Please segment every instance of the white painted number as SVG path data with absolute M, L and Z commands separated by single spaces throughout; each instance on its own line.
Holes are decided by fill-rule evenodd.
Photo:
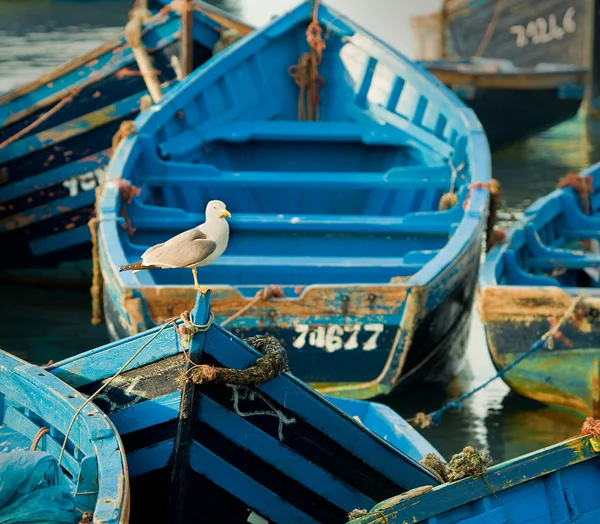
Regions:
M 575 8 L 569 7 L 563 17 L 561 26 L 559 24 L 555 14 L 550 14 L 547 19 L 540 17 L 534 20 L 529 21 L 526 25 L 514 25 L 509 28 L 510 33 L 516 36 L 516 46 L 520 48 L 524 47 L 530 43 L 535 45 L 549 42 L 553 40 L 561 40 L 565 34 L 575 32 L 577 26 L 574 19 L 575 13 Z
M 337 351 L 341 349 L 348 350 L 359 349 L 359 342 L 358 337 L 361 332 L 369 334 L 368 339 L 362 343 L 362 350 L 369 351 L 376 349 L 378 338 L 384 330 L 384 324 L 374 323 L 372 324 L 355 324 L 342 326 L 335 324 L 327 326 L 312 326 L 304 324 L 299 324 L 295 325 L 295 330 L 298 335 L 292 345 L 298 349 L 302 349 L 307 345 L 318 348 L 330 353 Z M 345 335 L 350 335 L 346 339 Z
M 77 196 L 80 191 L 88 191 L 94 189 L 100 182 L 104 173 L 104 169 L 100 168 L 82 175 L 78 175 L 64 181 L 63 181 L 62 185 L 69 190 L 69 195 L 73 197 Z

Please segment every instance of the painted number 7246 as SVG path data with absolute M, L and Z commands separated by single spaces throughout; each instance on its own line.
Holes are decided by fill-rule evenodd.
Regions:
M 335 324 L 327 326 L 313 326 L 305 324 L 295 324 L 295 330 L 298 335 L 292 345 L 298 349 L 302 349 L 307 345 L 318 348 L 323 349 L 327 352 L 334 352 L 341 349 L 348 350 L 352 350 L 360 348 L 365 351 L 373 350 L 377 348 L 377 342 L 379 337 L 384 330 L 384 325 L 380 323 L 373 323 L 369 324 L 361 324 L 341 325 Z M 368 338 L 361 343 L 358 336 L 365 332 Z M 359 338 L 363 339 L 364 335 Z

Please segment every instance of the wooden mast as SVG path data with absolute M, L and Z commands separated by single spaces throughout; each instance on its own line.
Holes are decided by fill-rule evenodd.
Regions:
M 199 361 L 205 346 L 206 341 L 207 329 L 196 331 L 190 339 L 189 348 L 185 348 L 188 352 L 189 358 L 183 371 L 186 378 L 182 385 L 179 417 L 173 452 L 169 462 L 170 474 L 170 491 L 167 506 L 168 521 L 173 524 L 182 524 L 186 522 L 185 515 L 185 505 L 187 497 L 187 488 L 190 463 L 190 447 L 193 440 L 193 430 L 196 419 L 199 396 L 198 386 L 189 378 L 187 372 Z M 196 299 L 194 308 L 190 316 L 190 322 L 198 326 L 207 326 L 210 318 L 210 290 L 204 295 L 196 292 Z
M 182 75 L 184 78 L 192 72 L 193 68 L 193 8 L 194 10 L 193 0 L 185 0 L 185 3 L 182 15 L 182 33 L 181 46 L 182 58 L 181 62 L 182 68 Z

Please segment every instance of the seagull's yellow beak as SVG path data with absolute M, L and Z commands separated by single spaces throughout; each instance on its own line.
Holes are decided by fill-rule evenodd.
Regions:
M 231 218 L 231 215 L 229 211 L 227 210 L 222 210 L 220 213 L 220 217 L 224 217 L 225 216 L 229 218 Z

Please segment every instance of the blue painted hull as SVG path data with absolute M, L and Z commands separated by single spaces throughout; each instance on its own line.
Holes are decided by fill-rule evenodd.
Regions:
M 594 247 L 600 226 L 600 167 L 598 163 L 582 173 L 583 181 L 588 180 L 589 198 L 583 198 L 570 188 L 558 189 L 534 202 L 525 212 L 524 218 L 515 223 L 507 235 L 508 241 L 490 251 L 481 272 L 479 305 L 491 356 L 497 368 L 506 372 L 504 379 L 513 390 L 522 395 L 544 403 L 570 409 L 586 415 L 600 416 L 600 385 L 598 372 L 600 359 L 600 283 L 597 278 L 598 250 Z M 531 346 L 559 321 L 563 322 L 558 332 L 553 338 L 552 343 L 529 355 L 513 367 L 514 360 L 525 356 Z
M 2 479 L 2 504 L 0 508 L 3 520 L 35 522 L 56 518 L 63 522 L 79 522 L 82 513 L 90 513 L 95 521 L 110 524 L 126 524 L 129 517 L 129 480 L 122 442 L 113 424 L 92 404 L 84 406 L 84 397 L 43 369 L 25 362 L 0 350 L 0 438 L 2 442 L 0 457 L 9 462 L 13 451 L 44 451 L 48 455 L 32 470 L 26 470 L 27 458 L 22 457 L 10 465 L 11 469 L 0 471 Z M 55 475 L 50 474 L 51 469 L 43 469 L 51 461 L 55 464 Z M 62 451 L 65 434 L 69 439 L 69 445 Z M 29 487 L 22 475 L 31 475 Z M 22 506 L 16 508 L 19 498 Z M 6 513 L 12 507 L 13 513 Z M 45 508 L 47 513 L 41 515 Z
M 153 521 L 177 524 L 199 518 L 213 517 L 241 523 L 253 512 L 272 522 L 345 522 L 349 511 L 384 494 L 393 495 L 424 483 L 439 483 L 431 473 L 417 463 L 428 453 L 438 453 L 407 423 L 385 406 L 347 399 L 326 399 L 286 371 L 266 376 L 252 387 L 229 376 L 222 381 L 203 379 L 201 384 L 181 381 L 182 372 L 192 376 L 199 365 L 238 370 L 258 368 L 260 360 L 273 357 L 270 350 L 259 352 L 209 320 L 210 293 L 197 299 L 190 318 L 196 325 L 210 323 L 208 328 L 189 335 L 186 352 L 172 323 L 50 365 L 48 371 L 86 395 L 92 394 L 129 360 L 133 361 L 96 399 L 97 406 L 109 415 L 122 436 L 127 453 L 131 482 L 131 522 Z M 186 356 L 198 365 L 186 364 Z M 178 463 L 183 467 L 174 475 Z
M 65 262 L 89 259 L 91 255 L 91 236 L 87 224 L 95 212 L 95 192 L 112 153 L 112 141 L 122 122 L 134 119 L 139 114 L 141 97 L 148 93 L 132 52 L 123 36 L 87 54 L 82 64 L 72 61 L 56 72 L 49 73 L 46 84 L 26 86 L 0 96 L 0 142 L 4 142 L 19 134 L 19 139 L 4 146 L 0 151 L 0 236 L 6 254 L 0 263 L 0 269 L 53 268 Z M 175 12 L 155 16 L 146 27 L 143 40 L 164 91 L 170 89 L 177 80 L 172 60 L 180 55 L 180 16 Z M 214 45 L 218 41 L 222 24 L 197 11 L 194 15 L 194 68 L 200 67 L 211 58 Z M 72 99 L 52 114 L 52 109 L 74 90 L 78 90 Z M 153 6 L 156 12 L 163 2 Z M 46 113 L 48 118 L 39 121 Z
M 427 489 L 386 500 L 371 508 L 366 508 L 367 514 L 350 522 L 354 524 L 379 523 L 383 522 L 390 524 L 442 522 L 452 524 L 466 522 L 498 523 L 509 522 L 516 524 L 534 522 L 553 524 L 572 522 L 593 523 L 600 519 L 600 500 L 594 495 L 600 487 L 600 459 L 598 455 L 600 444 L 596 436 L 585 436 L 569 440 L 492 467 L 485 474 Z
M 99 232 L 100 265 L 103 277 L 105 317 L 113 340 L 162 323 L 193 300 L 189 270 L 160 270 L 120 273 L 118 267 L 138 259 L 147 248 L 203 221 L 198 202 L 223 198 L 232 212 L 230 240 L 224 255 L 199 271 L 200 280 L 215 290 L 215 312 L 218 323 L 231 318 L 227 328 L 240 335 L 271 333 L 284 343 L 289 352 L 292 372 L 328 394 L 364 398 L 388 393 L 405 380 L 445 384 L 461 366 L 487 212 L 490 157 L 486 138 L 472 112 L 430 75 L 346 19 L 321 7 L 322 24 L 335 24 L 335 31 L 329 32 L 324 64 L 326 75 L 319 122 L 298 120 L 298 89 L 291 78 L 279 75 L 296 57 L 308 8 L 306 4 L 233 46 L 172 91 L 151 117 L 136 120 L 140 134 L 125 140 L 110 164 L 108 178 L 146 188 L 126 209 L 135 231 L 130 237 L 119 224 L 122 209 L 117 184 L 110 184 L 102 196 Z M 275 285 L 283 296 L 254 303 L 236 315 L 262 288 Z M 440 211 L 439 203 L 452 186 L 458 199 L 454 207 Z M 352 42 L 366 39 L 374 49 L 371 57 Z M 369 73 L 379 62 L 382 76 Z M 271 32 L 280 36 L 274 41 L 264 37 Z M 387 70 L 397 75 L 394 80 L 384 76 Z M 351 61 L 358 52 L 364 63 Z

